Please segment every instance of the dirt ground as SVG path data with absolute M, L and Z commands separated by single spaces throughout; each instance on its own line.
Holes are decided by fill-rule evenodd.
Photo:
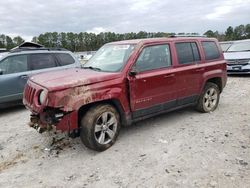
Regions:
M 48 133 L 40 134 L 33 129 L 28 127 L 29 113 L 24 107 L 17 107 L 0 111 L 0 187 L 103 187 L 107 188 L 118 187 L 221 187 L 229 188 L 234 187 L 241 188 L 250 187 L 250 77 L 229 77 L 227 86 L 222 94 L 218 109 L 212 113 L 206 114 L 199 113 L 190 108 L 177 111 L 166 114 L 140 122 L 130 127 L 122 129 L 115 145 L 104 152 L 96 152 L 88 149 L 81 143 L 80 139 L 70 139 L 61 134 L 53 135 Z

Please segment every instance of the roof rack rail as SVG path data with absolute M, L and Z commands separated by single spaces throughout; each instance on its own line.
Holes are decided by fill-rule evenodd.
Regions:
M 41 50 L 50 51 L 68 51 L 67 49 L 63 48 L 49 48 L 41 47 L 37 48 L 31 47 L 20 47 L 18 48 L 17 48 L 10 50 L 10 53 L 25 51 L 37 51 Z
M 188 34 L 184 35 L 186 34 L 182 35 L 177 35 L 179 34 L 175 35 L 170 35 L 170 37 L 208 37 L 205 35 L 190 35 Z

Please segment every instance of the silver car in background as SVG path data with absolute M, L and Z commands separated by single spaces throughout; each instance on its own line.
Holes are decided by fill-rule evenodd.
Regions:
M 233 41 L 222 41 L 224 42 L 219 42 L 220 46 L 221 47 L 223 52 L 226 52 L 228 49 L 233 43 Z
M 228 47 L 228 49 L 224 52 L 224 56 L 227 61 L 228 61 L 227 66 L 227 70 L 228 74 L 250 74 L 250 39 L 245 40 L 235 41 Z
M 0 57 L 0 108 L 3 108 L 19 104 L 22 104 L 23 90 L 29 76 L 35 74 L 42 72 L 49 71 L 54 71 L 59 69 L 63 69 L 73 67 L 79 67 L 80 63 L 70 51 L 63 49 L 49 49 L 45 48 L 33 49 L 26 48 L 28 49 L 16 49 L 11 52 L 2 54 Z

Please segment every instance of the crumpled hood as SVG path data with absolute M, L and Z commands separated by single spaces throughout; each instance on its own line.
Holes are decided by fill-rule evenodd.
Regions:
M 100 72 L 87 69 L 77 68 L 70 68 L 68 69 L 54 71 L 42 73 L 37 74 L 30 77 L 30 80 L 41 86 L 46 88 L 50 91 L 65 89 L 72 87 L 73 87 L 92 84 L 110 80 L 121 77 L 119 73 L 114 73 Z
M 250 59 L 250 52 L 248 51 L 244 51 L 246 52 L 224 52 L 224 58 L 227 60 L 243 59 Z

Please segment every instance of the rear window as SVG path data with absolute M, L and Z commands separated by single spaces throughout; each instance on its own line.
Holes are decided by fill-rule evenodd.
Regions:
M 69 65 L 74 63 L 75 61 L 71 55 L 66 53 L 59 53 L 55 54 L 57 58 L 58 59 L 61 66 Z
M 180 42 L 182 43 L 177 43 L 175 44 L 178 58 L 179 64 L 188 64 L 196 62 L 200 60 L 200 55 L 197 46 L 198 45 L 194 42 Z
M 210 41 L 208 42 L 202 42 L 202 46 L 204 50 L 205 54 L 205 59 L 208 60 L 218 59 L 220 56 L 220 54 L 217 46 L 215 42 Z
M 30 61 L 31 65 L 30 65 L 32 70 L 36 70 L 40 69 L 56 67 L 56 63 L 54 57 L 53 58 L 52 54 L 45 53 L 43 54 L 31 54 L 30 57 Z

